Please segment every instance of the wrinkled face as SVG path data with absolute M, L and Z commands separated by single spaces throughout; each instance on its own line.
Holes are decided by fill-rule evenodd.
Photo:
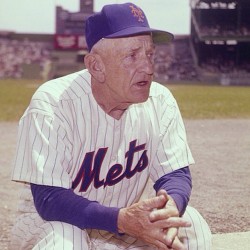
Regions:
M 109 88 L 110 97 L 118 103 L 128 104 L 144 102 L 148 99 L 150 87 L 153 75 L 154 46 L 150 35 L 140 35 L 142 36 L 137 36 L 125 38 L 107 39 L 110 46 L 107 48 L 104 60 L 107 89 Z

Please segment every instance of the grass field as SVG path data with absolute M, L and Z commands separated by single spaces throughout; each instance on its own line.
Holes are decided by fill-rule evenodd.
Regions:
M 250 118 L 250 87 L 236 86 L 229 86 L 207 85 L 177 85 L 169 84 L 168 87 L 172 92 L 177 100 L 184 118 L 197 119 L 212 119 L 235 118 Z
M 184 118 L 191 119 L 209 119 L 232 118 L 250 118 L 250 87 L 221 86 L 198 84 L 175 84 L 169 83 L 167 85 L 176 98 Z M 37 80 L 0 80 L 0 121 L 18 121 L 28 104 L 31 97 L 41 81 Z
M 7 80 L 0 80 L 0 121 L 18 121 L 21 116 L 29 103 L 30 99 L 32 95 L 39 85 L 39 80 L 17 80 L 9 79 Z

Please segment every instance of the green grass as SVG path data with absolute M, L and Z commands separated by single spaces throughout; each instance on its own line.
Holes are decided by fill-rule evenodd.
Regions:
M 193 119 L 210 119 L 233 118 L 250 118 L 250 87 L 236 86 L 195 85 L 173 85 L 171 84 L 167 86 L 170 89 L 177 100 L 181 111 L 184 118 Z
M 199 84 L 174 84 L 168 83 L 167 86 L 172 92 L 177 100 L 181 111 L 184 118 L 189 119 L 209 119 L 232 118 L 250 118 L 250 87 L 223 86 Z M 9 80 L 0 80 L 0 121 L 18 121 L 28 105 L 32 95 L 42 81 L 36 80 Z
M 37 80 L 18 80 L 8 79 L 6 80 L 0 80 L 0 121 L 18 121 L 22 115 L 26 108 L 29 103 L 31 97 L 41 81 Z

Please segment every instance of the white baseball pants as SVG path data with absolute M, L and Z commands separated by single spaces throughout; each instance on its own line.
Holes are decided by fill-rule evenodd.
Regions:
M 148 246 L 143 242 L 132 237 L 125 235 L 120 237 L 104 231 L 96 230 L 83 230 L 69 224 L 60 222 L 48 222 L 41 219 L 37 213 L 27 213 L 20 216 L 12 231 L 10 250 L 91 250 L 120 250 L 124 249 L 143 250 L 155 250 L 154 246 Z M 193 225 L 189 228 L 180 228 L 179 233 L 179 237 L 188 250 L 211 250 L 211 232 L 206 222 L 198 212 L 193 208 L 188 206 L 183 217 L 189 220 Z

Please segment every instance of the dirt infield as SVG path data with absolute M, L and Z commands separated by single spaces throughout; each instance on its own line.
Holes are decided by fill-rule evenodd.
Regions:
M 250 120 L 238 120 L 185 120 L 189 144 L 193 153 L 196 163 L 191 169 L 193 176 L 193 192 L 190 204 L 198 209 L 207 220 L 213 233 L 238 232 L 250 231 Z M 10 173 L 15 149 L 17 129 L 17 123 L 0 123 L 0 182 L 1 180 L 0 193 L 1 197 L 0 214 L 1 227 L 0 246 L 1 250 L 7 249 L 9 231 L 15 218 L 15 211 L 17 206 L 18 188 L 18 184 L 10 182 Z

